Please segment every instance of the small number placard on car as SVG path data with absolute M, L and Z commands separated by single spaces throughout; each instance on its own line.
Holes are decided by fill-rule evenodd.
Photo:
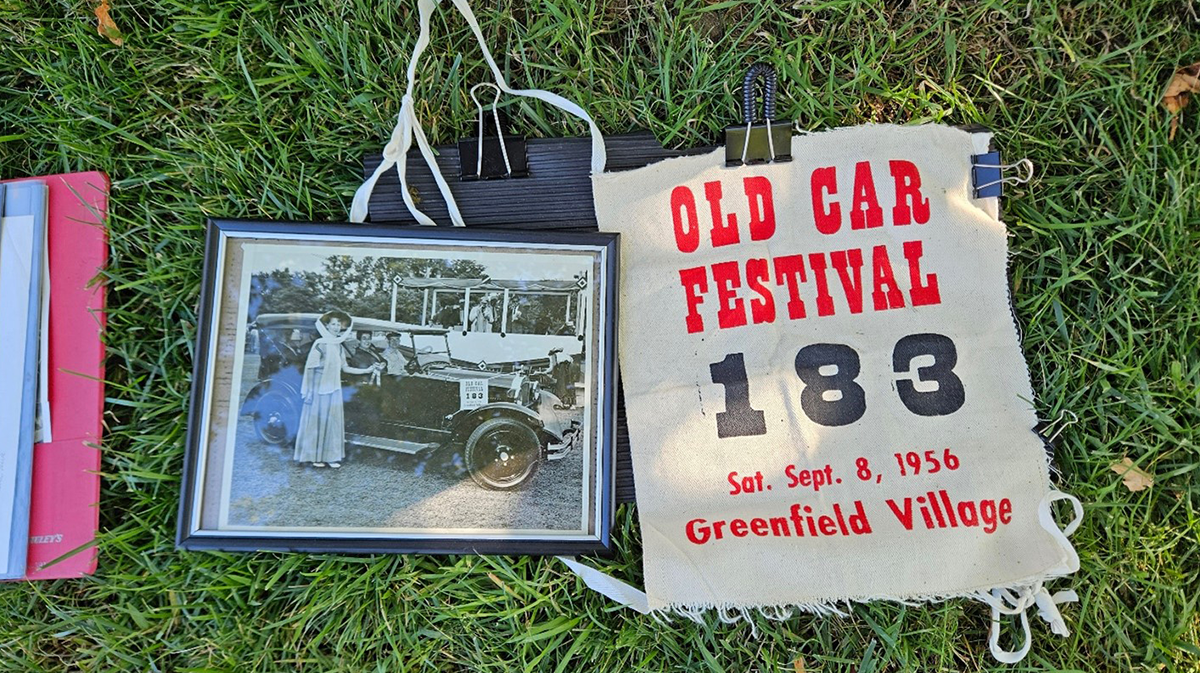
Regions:
M 488 400 L 488 384 L 487 380 L 479 379 L 466 379 L 459 382 L 460 390 L 460 409 L 474 409 L 482 407 L 486 405 Z

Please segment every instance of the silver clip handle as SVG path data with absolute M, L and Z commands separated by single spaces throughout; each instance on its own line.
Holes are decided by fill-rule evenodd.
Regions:
M 1005 170 L 1018 169 L 1020 172 L 1016 175 L 1005 177 L 980 185 L 975 186 L 976 192 L 998 184 L 1005 184 L 1012 185 L 1028 183 L 1033 178 L 1034 172 L 1034 164 L 1029 158 L 1024 158 L 1012 164 L 972 164 L 973 167 L 999 169 L 1002 175 Z
M 495 94 L 491 104 L 491 108 L 497 133 L 498 142 L 500 146 L 506 170 L 506 176 L 512 176 L 512 169 L 498 113 L 497 107 L 502 91 L 496 84 L 489 82 L 482 82 L 473 86 L 470 90 L 470 96 L 475 103 L 478 111 L 477 163 L 476 172 L 477 177 L 482 175 L 483 142 L 484 132 L 484 118 L 485 114 L 483 106 L 477 96 L 477 90 L 482 87 L 488 87 L 495 90 Z

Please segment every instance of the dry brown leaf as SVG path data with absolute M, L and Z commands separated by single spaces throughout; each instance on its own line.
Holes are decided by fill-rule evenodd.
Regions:
M 1154 482 L 1154 476 L 1135 466 L 1130 458 L 1126 457 L 1120 461 L 1114 462 L 1110 467 L 1111 470 L 1122 476 L 1124 485 L 1132 492 L 1138 492 L 1151 487 Z
M 798 656 L 793 662 L 795 673 L 805 673 L 806 669 L 805 664 L 803 657 Z
M 123 46 L 123 38 L 121 32 L 109 14 L 110 7 L 107 0 L 100 0 L 94 11 L 98 21 L 98 33 L 111 41 L 115 46 Z
M 1162 104 L 1172 116 L 1169 134 L 1169 140 L 1173 140 L 1178 126 L 1179 114 L 1189 103 L 1191 94 L 1200 92 L 1200 63 L 1196 63 L 1189 66 L 1180 68 L 1175 72 L 1162 96 Z

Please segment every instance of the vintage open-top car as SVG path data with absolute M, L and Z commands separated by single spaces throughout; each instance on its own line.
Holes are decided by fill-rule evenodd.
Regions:
M 445 329 L 355 317 L 352 329 L 385 338 L 398 337 L 405 370 L 362 375 L 342 374 L 347 443 L 408 454 L 423 454 L 446 450 L 460 451 L 467 470 L 475 482 L 488 489 L 507 490 L 526 484 L 543 461 L 563 459 L 580 439 L 579 421 L 562 422 L 539 384 L 540 371 L 501 372 L 484 362 L 468 363 L 453 359 Z M 252 416 L 258 436 L 268 443 L 290 446 L 294 443 L 302 404 L 300 390 L 304 365 L 316 332 L 317 313 L 259 315 L 252 326 L 261 360 L 258 380 L 247 396 L 240 413 Z

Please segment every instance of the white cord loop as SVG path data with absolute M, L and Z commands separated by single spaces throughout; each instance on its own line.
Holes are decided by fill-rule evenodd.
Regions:
M 414 137 L 420 151 L 431 171 L 446 203 L 451 221 L 455 226 L 465 226 L 450 189 L 437 166 L 434 152 L 427 140 L 415 112 L 413 97 L 416 79 L 416 70 L 420 57 L 430 41 L 429 26 L 431 14 L 440 0 L 418 0 L 420 30 L 407 71 L 407 86 L 397 123 L 380 164 L 373 173 L 357 190 L 351 205 L 350 218 L 351 222 L 362 222 L 366 218 L 371 194 L 380 176 L 395 165 L 397 169 L 402 197 L 410 213 L 421 225 L 434 226 L 434 221 L 418 209 L 409 192 L 406 177 L 406 158 Z M 466 0 L 450 0 L 466 20 L 494 77 L 498 89 L 511 95 L 536 98 L 578 117 L 588 124 L 591 137 L 592 151 L 591 171 L 594 176 L 602 173 L 606 162 L 606 152 L 602 135 L 592 118 L 577 104 L 556 94 L 536 89 L 521 90 L 509 87 L 485 42 L 477 20 Z
M 557 559 L 566 565 L 591 589 L 613 600 L 642 614 L 650 614 L 647 594 L 624 582 L 583 564 L 569 557 L 558 555 Z
M 1031 587 L 1026 587 L 1015 593 L 1007 589 L 993 589 L 985 599 L 992 608 L 989 648 L 993 656 L 1002 663 L 1010 664 L 1020 662 L 1029 652 L 1032 642 L 1027 610 L 1036 605 L 1040 617 L 1050 625 L 1052 633 L 1066 638 L 1070 632 L 1057 606 L 1066 602 L 1078 602 L 1079 598 L 1076 592 L 1069 590 L 1056 592 L 1052 596 L 1039 581 Z M 1019 615 L 1023 636 L 1021 647 L 1014 651 L 1006 650 L 999 644 L 1001 615 Z
M 1076 592 L 1070 590 L 1060 591 L 1052 595 L 1043 587 L 1043 581 L 1013 590 L 1003 588 L 994 589 L 980 597 L 991 606 L 991 623 L 989 645 L 992 655 L 1003 664 L 1019 663 L 1029 652 L 1031 645 L 1031 634 L 1027 612 L 1030 607 L 1037 606 L 1038 616 L 1049 624 L 1052 632 L 1063 637 L 1068 636 L 1070 631 L 1058 608 L 1061 603 L 1078 602 L 1079 598 Z M 1063 574 L 1078 571 L 1079 563 L 1078 556 L 1067 540 L 1068 536 L 1077 530 L 1082 520 L 1083 510 L 1080 501 L 1073 496 L 1052 490 L 1039 504 L 1039 523 L 1049 531 L 1068 553 L 1068 560 L 1061 570 Z M 1023 634 L 1022 646 L 1016 650 L 1006 650 L 999 645 L 1001 615 L 1019 615 Z M 1058 500 L 1068 500 L 1073 505 L 1073 519 L 1060 530 L 1053 518 L 1051 505 Z

